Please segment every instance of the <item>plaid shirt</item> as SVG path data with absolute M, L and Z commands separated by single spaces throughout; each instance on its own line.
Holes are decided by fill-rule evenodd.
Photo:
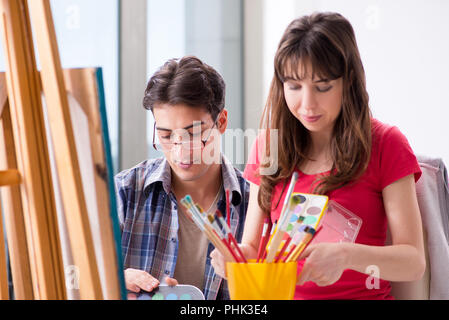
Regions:
M 118 213 L 122 235 L 121 246 L 125 269 L 130 268 L 144 270 L 160 281 L 166 276 L 173 277 L 178 251 L 178 206 L 177 201 L 171 189 L 171 169 L 165 158 L 147 160 L 130 169 L 121 172 L 115 176 L 115 180 L 118 204 Z M 224 189 L 230 189 L 231 199 L 230 211 L 231 219 L 231 229 L 237 241 L 241 240 L 248 202 L 249 194 L 249 184 L 243 177 L 240 171 L 234 168 L 227 158 L 223 154 L 222 159 L 222 173 Z M 222 299 L 230 299 L 226 280 L 215 274 L 214 270 L 211 264 L 210 253 L 215 247 L 209 243 L 205 266 L 204 295 L 207 300 Z M 217 207 L 226 216 L 226 205 L 225 192 L 218 202 Z

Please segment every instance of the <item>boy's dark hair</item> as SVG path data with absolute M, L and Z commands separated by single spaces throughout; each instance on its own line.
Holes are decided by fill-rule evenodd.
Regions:
M 196 57 L 192 56 L 186 56 L 180 59 L 170 59 L 151 77 L 147 85 L 143 102 L 143 106 L 147 109 L 152 111 L 155 104 L 163 103 L 173 105 L 181 103 L 194 107 L 201 107 L 206 109 L 211 115 L 214 121 L 223 109 L 225 101 L 225 84 L 223 79 L 219 73 Z

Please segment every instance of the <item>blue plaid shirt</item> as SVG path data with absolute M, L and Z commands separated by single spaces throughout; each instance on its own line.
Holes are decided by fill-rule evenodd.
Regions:
M 121 246 L 125 269 L 130 268 L 144 270 L 160 281 L 166 276 L 173 277 L 178 253 L 178 206 L 177 201 L 171 189 L 171 169 L 165 158 L 147 160 L 132 168 L 123 171 L 115 176 L 115 180 L 118 204 L 118 213 L 122 235 Z M 241 172 L 233 166 L 223 154 L 222 159 L 222 175 L 224 188 L 231 191 L 230 219 L 231 229 L 237 241 L 241 240 L 248 202 L 249 194 L 249 184 L 243 177 Z M 226 280 L 215 274 L 214 270 L 211 264 L 210 253 L 215 247 L 209 242 L 205 268 L 204 291 L 205 298 L 209 300 L 220 299 L 230 299 Z M 218 202 L 217 207 L 226 216 L 226 203 L 225 192 Z

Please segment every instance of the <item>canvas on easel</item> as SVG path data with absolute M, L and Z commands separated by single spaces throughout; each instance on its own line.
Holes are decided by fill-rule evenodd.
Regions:
M 77 129 L 75 133 L 83 182 L 88 208 L 97 260 L 103 291 L 105 298 L 117 298 L 117 293 L 126 286 L 121 272 L 123 269 L 120 248 L 120 232 L 117 212 L 116 197 L 113 178 L 112 160 L 107 121 L 104 93 L 102 72 L 101 68 L 85 68 L 81 69 L 69 69 L 63 70 L 73 124 Z M 114 281 L 119 273 L 119 281 Z M 123 290 L 122 295 L 127 295 Z
M 2 139 L 13 145 L 14 154 L 17 158 L 17 168 L 22 180 L 16 190 L 22 205 L 20 210 L 18 199 L 5 196 L 14 187 L 2 188 L 2 201 L 7 203 L 4 215 L 7 220 L 18 210 L 23 212 L 23 227 L 26 237 L 26 248 L 20 247 L 28 252 L 31 280 L 25 283 L 32 283 L 32 299 L 66 299 L 66 288 L 73 284 L 81 299 L 126 299 L 119 240 L 120 234 L 116 213 L 115 194 L 112 178 L 112 164 L 106 118 L 101 69 L 76 69 L 63 71 L 60 64 L 49 1 L 43 0 L 26 1 L 2 0 L 2 22 L 5 27 L 3 34 L 4 46 L 7 53 L 7 88 L 12 128 L 2 127 L 10 136 L 3 135 Z M 41 67 L 40 76 L 35 65 L 28 8 L 31 12 Z M 67 256 L 75 269 L 75 283 L 67 281 Z M 20 283 L 18 275 L 21 268 L 11 259 L 14 287 Z M 12 235 L 17 233 L 17 226 L 7 228 L 8 244 L 17 242 Z M 8 169 L 14 165 L 3 158 L 2 164 Z M 38 190 L 37 185 L 43 182 L 47 183 L 47 189 Z M 52 258 L 45 258 L 44 254 L 53 247 Z M 53 269 L 53 279 L 44 276 Z M 63 268 L 63 253 L 70 251 L 65 257 L 66 264 Z M 34 161 L 34 171 L 28 170 Z M 44 212 L 52 218 L 45 220 Z
M 24 232 L 28 254 L 32 288 L 32 297 L 36 299 L 65 299 L 64 272 L 62 262 L 60 245 L 56 219 L 56 211 L 46 136 L 41 103 L 41 91 L 35 59 L 28 13 L 25 1 L 13 1 L 1 0 L 2 41 L 7 63 L 6 82 L 11 127 L 7 130 L 13 137 L 12 141 L 8 139 L 8 146 L 13 148 L 17 162 L 17 169 L 20 173 L 22 182 L 19 186 L 19 192 L 22 209 Z M 9 210 L 19 205 L 15 197 L 10 204 Z M 4 207 L 6 216 L 19 213 L 9 211 Z M 9 246 L 12 250 L 13 240 L 9 240 L 11 231 L 8 236 Z M 5 221 L 6 229 L 9 222 Z M 19 232 L 18 228 L 12 232 Z

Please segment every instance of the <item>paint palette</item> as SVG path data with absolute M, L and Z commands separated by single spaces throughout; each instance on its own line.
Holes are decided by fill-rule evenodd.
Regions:
M 137 300 L 206 300 L 201 290 L 194 286 L 190 285 L 175 285 L 177 286 L 160 285 L 155 289 L 151 292 L 146 292 L 142 291 L 136 294 Z
M 354 243 L 356 239 L 363 222 L 362 219 L 335 201 L 331 200 L 329 202 L 327 211 L 325 216 L 322 220 L 322 230 L 312 241 L 312 243 L 328 242 L 337 243 L 347 242 Z
M 293 213 L 290 218 L 290 224 L 288 228 L 292 227 L 294 222 L 297 221 L 300 216 L 304 218 L 301 225 L 306 225 L 311 227 L 316 230 L 322 218 L 326 211 L 328 204 L 328 197 L 323 195 L 308 194 L 300 193 L 293 193 L 291 197 L 296 196 L 300 198 L 299 204 L 295 206 Z M 286 230 L 290 231 L 289 229 Z

